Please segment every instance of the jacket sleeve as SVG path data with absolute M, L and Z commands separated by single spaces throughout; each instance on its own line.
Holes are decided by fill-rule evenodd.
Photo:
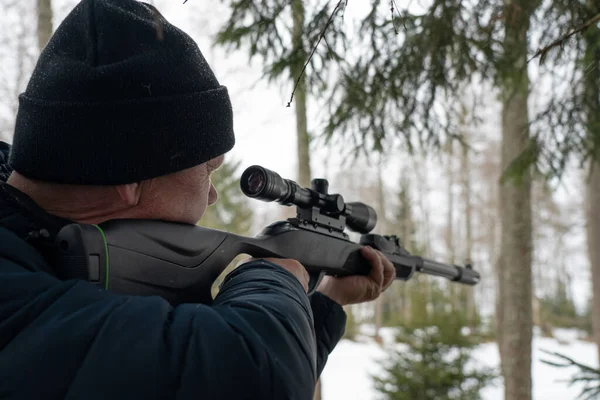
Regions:
M 313 313 L 314 325 L 316 335 L 317 355 L 317 376 L 320 376 L 326 364 L 328 357 L 344 334 L 347 318 L 346 314 L 341 305 L 340 305 L 321 293 L 317 292 L 312 295 L 310 300 Z
M 5 371 L 0 367 L 0 374 L 11 377 L 10 385 L 26 391 L 45 386 L 58 393 L 57 399 L 128 399 L 132 398 L 207 399 L 288 399 L 311 400 L 320 365 L 336 341 L 327 336 L 327 323 L 317 323 L 318 341 L 313 323 L 313 309 L 318 310 L 320 320 L 325 319 L 334 306 L 329 299 L 319 298 L 319 305 L 312 304 L 295 277 L 284 269 L 264 261 L 256 261 L 241 266 L 229 275 L 213 305 L 185 304 L 174 308 L 158 297 L 123 296 L 101 290 L 85 282 L 63 282 L 37 277 L 37 283 L 47 286 L 42 293 L 32 296 L 25 307 L 17 307 L 11 321 L 25 327 L 0 353 L 2 357 L 12 361 Z M 15 281 L 15 286 L 28 285 L 27 274 L 17 274 L 21 282 Z M 27 385 L 34 378 L 37 385 Z M 2 297 L 10 298 L 10 293 L 3 293 Z M 10 393 L 9 386 L 0 389 Z

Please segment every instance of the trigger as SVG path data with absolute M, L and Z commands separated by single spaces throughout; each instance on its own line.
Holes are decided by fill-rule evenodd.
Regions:
M 322 270 L 323 271 L 320 271 L 316 274 L 311 274 L 309 275 L 310 277 L 308 285 L 308 290 L 307 295 L 310 295 L 309 296 L 313 294 L 325 275 L 326 275 L 326 271 Z

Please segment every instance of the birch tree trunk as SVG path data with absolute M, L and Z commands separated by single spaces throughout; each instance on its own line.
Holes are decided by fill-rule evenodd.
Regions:
M 500 303 L 498 319 L 499 345 L 505 385 L 505 400 L 530 400 L 532 387 L 531 367 L 532 313 L 532 268 L 531 177 L 529 171 L 523 171 L 523 175 L 517 179 L 510 179 L 500 184 L 500 217 L 502 229 L 499 274 Z M 528 0 L 506 0 L 505 5 L 505 20 L 504 59 L 500 70 L 503 80 L 501 87 L 502 105 L 502 146 L 501 155 L 503 172 L 529 145 L 528 115 L 528 104 L 529 80 L 527 69 L 527 34 L 530 23 L 530 17 L 538 4 Z

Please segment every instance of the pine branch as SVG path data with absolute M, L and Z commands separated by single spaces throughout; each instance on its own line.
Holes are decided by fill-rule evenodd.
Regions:
M 562 354 L 554 352 L 547 351 L 542 349 L 541 352 L 551 355 L 566 361 L 566 363 L 560 364 L 551 362 L 551 361 L 542 360 L 542 362 L 559 367 L 566 367 L 575 366 L 579 368 L 583 371 L 589 372 L 589 373 L 597 375 L 600 377 L 600 370 L 587 366 L 577 362 L 571 358 Z
M 547 351 L 542 349 L 541 352 L 548 354 L 563 360 L 563 363 L 554 362 L 542 359 L 541 361 L 545 364 L 559 368 L 577 367 L 581 371 L 570 378 L 569 385 L 582 382 L 588 385 L 581 392 L 578 397 L 583 400 L 591 400 L 596 398 L 600 393 L 600 387 L 598 383 L 600 380 L 600 370 L 588 366 L 577 362 L 571 358 L 559 353 Z
M 336 6 L 332 12 L 325 26 L 322 30 L 317 41 L 310 54 L 302 69 L 300 74 L 297 79 L 292 92 L 290 100 L 285 107 L 290 107 L 295 93 L 302 77 L 308 65 L 312 59 L 317 49 L 327 30 L 331 24 L 336 13 L 343 3 L 345 3 L 344 10 L 346 5 L 347 7 L 348 0 L 339 0 Z
M 596 23 L 600 22 L 600 13 L 595 16 L 583 24 L 577 27 L 545 47 L 537 50 L 536 52 L 528 62 L 539 56 L 540 58 L 540 65 L 542 64 L 548 52 L 553 48 L 557 46 L 562 47 L 567 40 L 572 36 L 578 33 L 582 32 L 592 25 Z

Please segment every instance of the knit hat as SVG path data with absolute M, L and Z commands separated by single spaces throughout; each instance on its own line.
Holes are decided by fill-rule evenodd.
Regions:
M 167 22 L 153 6 L 133 0 L 82 0 L 58 28 L 41 54 L 25 92 L 19 96 L 19 107 L 9 164 L 18 172 L 28 177 L 59 183 L 109 185 L 130 183 L 171 173 L 195 166 L 228 152 L 234 147 L 233 112 L 226 87 L 221 86 L 195 42 L 184 32 Z

